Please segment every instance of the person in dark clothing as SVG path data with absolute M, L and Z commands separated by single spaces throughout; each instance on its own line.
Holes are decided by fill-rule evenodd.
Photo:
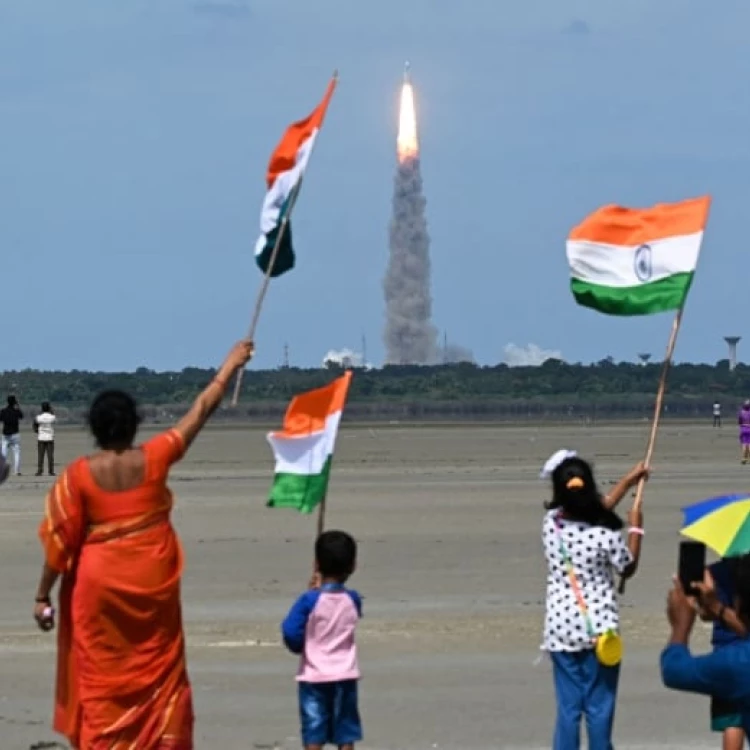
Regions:
M 662 681 L 667 688 L 710 696 L 714 702 L 714 726 L 718 729 L 743 729 L 746 736 L 750 731 L 750 640 L 746 637 L 750 626 L 750 553 L 732 561 L 730 581 L 733 586 L 734 599 L 731 606 L 725 605 L 710 568 L 703 582 L 695 582 L 692 586 L 700 592 L 697 601 L 687 596 L 677 577 L 668 597 L 667 613 L 671 629 L 670 639 L 661 656 Z M 721 646 L 704 655 L 694 656 L 688 647 L 697 612 L 703 617 L 724 625 L 730 632 L 723 633 Z M 719 569 L 720 576 L 725 572 Z
M 9 450 L 13 450 L 14 466 L 15 475 L 20 476 L 21 449 L 20 440 L 20 422 L 23 418 L 23 413 L 18 403 L 17 399 L 13 394 L 7 397 L 7 406 L 0 411 L 0 423 L 2 423 L 2 436 L 1 451 L 3 459 L 7 459 Z

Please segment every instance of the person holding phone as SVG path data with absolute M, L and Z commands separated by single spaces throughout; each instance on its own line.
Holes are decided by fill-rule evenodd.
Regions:
M 703 621 L 713 623 L 711 643 L 714 651 L 724 648 L 748 637 L 748 631 L 734 610 L 734 603 L 736 595 L 735 576 L 738 557 L 723 558 L 706 568 L 703 582 L 693 585 L 698 594 L 697 600 L 700 616 Z M 723 750 L 742 750 L 745 745 L 745 732 L 742 727 L 741 708 L 734 703 L 712 696 L 711 701 L 711 730 L 722 734 Z
M 551 477 L 553 496 L 543 522 L 543 541 L 547 566 L 547 584 L 543 649 L 549 653 L 552 661 L 557 708 L 557 715 L 552 750 L 578 750 L 580 746 L 580 727 L 582 716 L 586 719 L 589 747 L 595 750 L 607 750 L 611 745 L 620 668 L 618 656 L 613 663 L 601 657 L 600 641 L 614 633 L 619 640 L 619 612 L 615 574 L 627 579 L 636 573 L 643 534 L 643 518 L 640 510 L 634 508 L 629 515 L 627 542 L 622 537 L 623 522 L 614 511 L 615 507 L 640 480 L 648 478 L 649 470 L 640 462 L 622 479 L 606 498 L 600 494 L 590 465 L 573 452 L 562 450 L 553 455 L 542 470 L 542 478 Z
M 693 582 L 693 587 L 698 593 L 698 599 L 688 596 L 680 579 L 676 577 L 667 598 L 667 616 L 671 630 L 668 642 L 661 655 L 660 664 L 663 685 L 670 689 L 709 696 L 722 704 L 730 706 L 739 714 L 741 727 L 746 735 L 750 732 L 750 640 L 746 636 L 750 627 L 750 554 L 737 558 L 733 565 L 734 599 L 731 607 L 723 603 L 710 572 L 706 572 L 704 581 Z M 690 652 L 689 642 L 698 612 L 725 624 L 740 637 L 705 655 L 695 656 Z

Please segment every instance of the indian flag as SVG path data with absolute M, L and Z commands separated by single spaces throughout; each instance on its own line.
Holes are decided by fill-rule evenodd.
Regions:
M 276 462 L 275 475 L 268 503 L 269 507 L 293 508 L 303 513 L 310 513 L 323 499 L 327 490 L 336 438 L 352 375 L 350 371 L 327 386 L 298 395 L 292 401 L 286 413 L 282 430 L 268 434 L 268 440 L 273 450 Z
M 256 244 L 255 253 L 256 262 L 264 273 L 268 273 L 275 245 L 279 245 L 270 276 L 277 277 L 294 267 L 295 259 L 292 243 L 291 227 L 288 218 L 300 188 L 302 179 L 336 85 L 336 79 L 334 75 L 322 100 L 308 117 L 289 126 L 270 158 L 266 180 L 268 189 L 261 209 L 260 222 L 261 234 Z
M 567 244 L 567 253 L 571 274 L 571 289 L 578 304 L 612 315 L 643 315 L 681 308 L 693 280 L 710 206 L 710 197 L 705 196 L 676 203 L 660 204 L 644 209 L 633 209 L 612 205 L 601 207 L 571 231 Z

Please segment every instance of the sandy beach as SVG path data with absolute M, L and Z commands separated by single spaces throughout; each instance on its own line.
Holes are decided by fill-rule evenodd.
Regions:
M 557 448 L 570 447 L 593 459 L 604 489 L 643 454 L 649 425 L 500 426 L 343 426 L 330 491 L 327 526 L 348 529 L 360 542 L 360 568 L 350 583 L 365 596 L 365 618 L 360 626 L 364 750 L 549 748 L 554 716 L 550 667 L 539 650 L 545 584 L 538 529 L 550 488 L 537 478 L 540 465 Z M 279 645 L 278 624 L 310 574 L 315 518 L 264 508 L 273 466 L 262 428 L 210 428 L 172 475 L 177 502 L 174 520 L 187 554 L 184 605 L 197 716 L 196 748 L 299 748 L 294 675 L 296 660 Z M 645 551 L 640 573 L 629 587 L 622 606 L 626 649 L 616 730 L 617 748 L 718 747 L 718 738 L 709 734 L 708 700 L 667 692 L 659 683 L 658 656 L 667 636 L 663 601 L 676 565 L 681 506 L 719 493 L 744 491 L 750 478 L 750 468 L 739 465 L 735 429 L 715 430 L 709 425 L 666 424 L 659 437 L 653 479 L 647 490 Z M 34 477 L 36 456 L 33 434 L 24 435 L 24 474 L 0 488 L 0 561 L 4 581 L 0 628 L 0 746 L 5 750 L 48 747 L 56 739 L 50 728 L 54 666 L 54 637 L 37 632 L 31 614 L 41 557 L 35 532 L 50 479 Z M 64 463 L 89 449 L 90 439 L 81 431 L 60 430 L 57 441 L 58 461 Z M 701 625 L 694 644 L 705 648 L 707 629 Z

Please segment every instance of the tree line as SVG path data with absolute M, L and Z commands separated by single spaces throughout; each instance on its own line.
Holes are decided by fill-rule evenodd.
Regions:
M 552 359 L 537 367 L 482 366 L 466 363 L 431 366 L 389 366 L 375 370 L 356 369 L 347 409 L 348 418 L 373 419 L 534 419 L 546 416 L 565 419 L 646 418 L 652 412 L 661 364 L 616 363 L 610 358 L 591 364 L 570 364 Z M 139 400 L 148 419 L 168 418 L 181 413 L 197 394 L 215 376 L 216 370 L 190 367 L 178 372 L 158 372 L 142 367 L 131 373 L 17 371 L 0 373 L 0 391 L 17 394 L 22 403 L 30 407 L 49 399 L 62 413 L 79 414 L 99 391 L 111 388 L 125 389 Z M 665 410 L 669 417 L 707 417 L 715 400 L 721 402 L 725 414 L 732 413 L 746 397 L 750 398 L 750 367 L 741 364 L 732 372 L 726 359 L 714 365 L 682 363 L 671 367 Z M 326 369 L 284 369 L 246 372 L 239 409 L 224 408 L 220 414 L 226 418 L 278 418 L 294 394 L 327 384 L 340 371 L 333 365 Z

